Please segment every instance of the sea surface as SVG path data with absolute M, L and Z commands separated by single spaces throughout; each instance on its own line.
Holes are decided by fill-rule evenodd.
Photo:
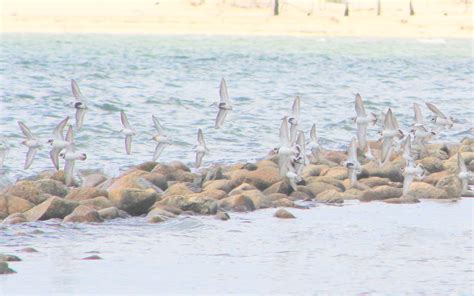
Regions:
M 26 153 L 17 121 L 22 120 L 45 142 L 52 137 L 53 128 L 66 116 L 74 117 L 73 98 L 69 87 L 72 78 L 78 82 L 89 107 L 83 129 L 75 134 L 77 147 L 88 155 L 88 160 L 76 164 L 77 170 L 100 169 L 112 176 L 132 165 L 151 159 L 154 150 L 152 116 L 157 116 L 175 143 L 163 152 L 161 161 L 181 160 L 193 164 L 197 129 L 202 128 L 211 153 L 205 159 L 204 166 L 217 162 L 229 163 L 259 159 L 278 144 L 278 130 L 282 117 L 289 114 L 294 97 L 298 95 L 302 101 L 301 124 L 307 135 L 312 124 L 316 123 L 321 143 L 325 149 L 346 149 L 356 129 L 351 119 L 354 114 L 354 94 L 361 93 L 368 111 L 378 113 L 390 107 L 406 131 L 413 120 L 412 102 L 431 102 L 456 119 L 456 125 L 434 141 L 455 142 L 472 133 L 474 102 L 474 62 L 472 41 L 444 39 L 428 40 L 283 37 L 218 37 L 200 36 L 4 34 L 0 36 L 0 136 L 8 142 L 10 149 L 0 174 L 0 188 L 14 181 L 52 168 L 46 143 L 28 172 L 23 170 Z M 283 294 L 470 295 L 474 293 L 473 198 L 454 202 L 425 201 L 410 205 L 348 202 L 341 206 L 314 205 L 308 210 L 289 209 L 298 217 L 292 221 L 273 218 L 274 208 L 245 214 L 231 214 L 231 220 L 224 222 L 208 217 L 183 217 L 160 224 L 148 224 L 140 217 L 97 224 L 62 224 L 55 220 L 0 227 L 0 253 L 18 254 L 24 261 L 10 264 L 19 273 L 0 277 L 0 295 L 25 294 L 49 295 L 62 294 L 213 294 L 234 293 Z M 222 76 L 226 79 L 234 109 L 220 130 L 213 129 L 217 108 L 210 105 L 219 99 L 219 83 Z M 120 133 L 120 110 L 125 110 L 138 135 L 133 139 L 132 156 L 125 155 L 124 138 Z M 378 126 L 369 129 L 369 139 L 378 139 Z M 29 246 L 38 249 L 39 253 L 21 253 L 20 249 Z M 89 261 L 80 259 L 95 254 L 104 260 Z M 430 111 L 423 106 L 424 117 L 429 121 Z

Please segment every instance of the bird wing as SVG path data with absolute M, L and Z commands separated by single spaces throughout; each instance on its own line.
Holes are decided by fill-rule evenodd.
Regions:
M 356 139 L 354 136 L 351 141 L 348 152 L 348 159 L 353 160 L 357 160 L 357 146 Z
M 356 171 L 354 168 L 349 168 L 348 171 L 348 176 L 350 180 L 350 185 L 351 187 L 354 186 L 357 180 L 357 176 Z
M 0 169 L 3 166 L 6 155 L 6 150 L 0 150 Z
M 132 136 L 131 135 L 127 135 L 125 138 L 125 149 L 127 154 L 130 155 L 131 153 Z
M 202 152 L 196 152 L 195 167 L 198 168 L 201 166 L 204 155 L 204 153 Z
M 382 162 L 385 163 L 390 157 L 390 156 L 392 149 L 393 142 L 393 138 L 385 138 L 383 139 L 382 148 Z
M 69 119 L 69 116 L 68 116 L 60 122 L 56 127 L 54 130 L 54 135 L 56 139 L 64 140 L 64 134 L 63 136 L 64 130 L 64 129 Z
M 77 83 L 74 79 L 71 79 L 71 85 L 72 93 L 74 97 L 76 102 L 84 102 L 84 99 L 82 94 Z
M 430 103 L 426 103 L 426 106 L 434 113 L 440 117 L 445 119 L 447 118 L 444 113 L 443 113 L 434 105 Z
M 289 169 L 290 157 L 286 155 L 280 154 L 278 160 L 279 169 L 280 175 L 281 177 L 285 177 Z
M 458 153 L 457 158 L 458 167 L 460 172 L 466 172 L 467 170 L 464 160 L 461 154 L 462 153 Z
M 359 148 L 363 151 L 364 151 L 366 146 L 367 146 L 367 139 L 366 141 L 367 133 L 367 124 L 357 124 L 357 138 L 359 146 Z
M 300 98 L 301 97 L 297 96 L 294 101 L 293 103 L 292 110 L 292 115 L 297 119 L 299 119 L 300 113 Z
M 298 132 L 297 143 L 301 150 L 301 154 L 302 153 L 304 157 L 305 156 L 306 146 L 304 132 L 302 131 L 300 131 Z
M 355 97 L 355 109 L 357 116 L 366 117 L 367 115 L 362 99 L 359 93 L 357 93 Z
M 28 140 L 33 139 L 33 136 L 30 130 L 23 122 L 19 121 L 18 120 L 18 124 L 22 132 Z
M 391 117 L 392 125 L 394 128 L 394 129 L 399 130 L 400 128 L 398 121 L 394 115 L 392 114 L 394 113 L 391 113 Z
M 159 157 L 164 149 L 166 145 L 167 144 L 162 143 L 158 143 L 156 146 L 153 157 L 153 161 L 156 161 Z
M 72 185 L 73 177 L 74 172 L 75 160 L 67 160 L 65 164 L 64 172 L 65 176 L 65 182 L 66 186 L 70 186 Z
M 222 127 L 223 124 L 228 112 L 228 110 L 220 108 L 217 115 L 215 122 L 215 128 L 218 128 Z
M 201 129 L 198 129 L 198 133 L 197 138 L 199 144 L 205 147 L 206 147 L 206 144 L 204 138 L 203 133 Z
M 220 97 L 220 101 L 221 103 L 225 103 L 230 104 L 230 100 L 228 94 L 226 82 L 224 78 L 222 78 L 221 81 L 219 91 Z
M 414 178 L 414 176 L 412 175 L 406 175 L 405 177 L 404 175 L 403 188 L 403 196 L 404 196 L 409 192 L 410 186 Z
M 290 144 L 293 145 L 297 140 L 298 124 L 292 124 L 290 127 Z
M 29 168 L 31 165 L 33 161 L 35 156 L 38 149 L 36 148 L 29 148 L 26 159 L 24 168 L 25 170 Z
M 158 119 L 158 118 L 153 115 L 152 116 L 152 117 L 155 129 L 156 129 L 159 136 L 163 136 L 164 134 L 164 130 Z
M 59 170 L 59 154 L 62 149 L 58 148 L 55 148 L 50 151 L 50 156 L 54 166 L 57 169 L 55 170 Z
M 311 129 L 310 134 L 311 141 L 317 142 L 317 139 L 316 126 L 317 125 L 313 124 Z
M 128 129 L 131 129 L 131 126 L 126 115 L 124 111 L 122 109 L 121 114 L 121 121 L 123 126 Z
M 74 135 L 72 126 L 69 126 L 66 136 L 66 141 L 70 143 L 66 149 L 66 151 L 70 152 L 74 152 L 75 150 L 75 148 Z
M 77 130 L 80 130 L 82 128 L 86 111 L 86 109 L 78 108 L 80 109 L 76 109 L 75 120 L 76 118 L 76 126 Z
M 279 138 L 280 136 L 280 145 L 283 146 L 290 146 L 290 142 L 288 128 L 287 120 L 288 120 L 286 116 L 285 116 L 282 121 L 280 129 Z
M 416 103 L 413 104 L 414 112 L 414 117 L 415 123 L 419 123 L 422 124 L 423 122 L 423 118 L 420 107 L 420 106 Z
M 384 129 L 390 130 L 394 130 L 395 128 L 393 124 L 393 118 L 392 120 L 393 115 L 391 109 L 392 108 L 389 108 L 384 118 Z

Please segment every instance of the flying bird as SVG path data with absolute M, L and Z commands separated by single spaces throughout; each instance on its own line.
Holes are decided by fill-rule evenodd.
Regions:
M 432 118 L 432 122 L 436 125 L 442 129 L 449 129 L 453 127 L 454 123 L 454 118 L 446 115 L 442 112 L 434 105 L 431 103 L 426 103 L 426 106 L 436 115 Z
M 470 171 L 468 171 L 461 153 L 457 153 L 458 173 L 457 177 L 461 180 L 462 188 L 462 194 L 467 193 L 468 191 L 468 181 L 474 179 L 474 173 Z
M 384 119 L 382 134 L 382 158 L 381 160 L 383 164 L 389 161 L 391 154 L 393 151 L 394 137 L 403 138 L 403 132 L 399 128 L 398 122 L 396 121 L 390 108 L 389 108 L 386 115 Z
M 300 114 L 300 104 L 301 104 L 299 95 L 297 96 L 294 101 L 292 107 L 292 114 L 288 119 L 288 123 L 290 123 L 290 132 L 289 136 L 290 142 L 292 145 L 297 139 L 297 134 L 299 122 Z
M 402 195 L 406 196 L 409 191 L 411 183 L 412 183 L 415 177 L 421 179 L 423 178 L 426 172 L 424 168 L 421 164 L 415 165 L 415 162 L 411 161 L 409 161 L 404 169 L 402 169 L 404 178 L 403 184 Z
M 288 127 L 288 117 L 285 116 L 282 120 L 279 136 L 280 140 L 280 146 L 278 150 L 279 162 L 279 169 L 281 177 L 285 177 L 287 174 L 292 156 L 294 155 L 294 151 L 290 142 Z
M 220 84 L 220 88 L 219 92 L 220 96 L 220 101 L 218 105 L 219 110 L 215 121 L 215 127 L 216 129 L 222 127 L 222 126 L 227 115 L 232 109 L 227 89 L 226 81 L 223 77 Z
M 357 115 L 354 119 L 354 121 L 357 125 L 357 139 L 360 150 L 365 151 L 367 144 L 367 128 L 369 123 L 375 124 L 376 120 L 377 120 L 373 114 L 369 117 L 365 109 L 361 96 L 357 93 L 355 97 L 355 110 Z
M 203 133 L 201 129 L 198 129 L 197 140 L 198 140 L 198 144 L 195 148 L 196 156 L 195 167 L 198 168 L 201 166 L 203 158 L 205 155 L 209 154 L 209 150 L 206 145 L 204 138 Z
M 51 145 L 52 146 L 52 150 L 50 152 L 50 156 L 54 166 L 58 171 L 59 169 L 59 155 L 62 150 L 67 147 L 70 143 L 65 140 L 64 135 L 64 129 L 67 124 L 69 117 L 67 117 L 61 121 L 56 127 L 54 130 L 54 139 L 49 139 L 47 143 Z
M 85 114 L 88 108 L 85 101 L 83 96 L 76 81 L 73 78 L 71 81 L 71 85 L 72 93 L 75 99 L 74 106 L 76 110 L 75 118 L 76 120 L 76 127 L 78 131 L 82 128 Z
M 308 148 L 310 149 L 312 157 L 314 162 L 318 162 L 320 158 L 319 154 L 321 150 L 319 142 L 316 131 L 316 126 L 317 125 L 313 124 L 310 133 L 310 141 L 308 144 Z
M 42 146 L 39 140 L 35 137 L 33 135 L 30 130 L 23 122 L 19 121 L 18 120 L 18 124 L 22 132 L 26 138 L 27 139 L 22 142 L 22 144 L 28 147 L 27 157 L 25 162 L 24 169 L 28 169 L 31 165 L 37 152 L 37 150 L 41 148 Z
M 154 116 L 152 116 L 153 121 L 155 129 L 156 129 L 157 133 L 152 139 L 157 142 L 153 157 L 153 161 L 156 161 L 159 157 L 164 149 L 167 145 L 171 145 L 171 141 L 167 136 L 165 133 L 163 128 L 158 119 Z
M 0 168 L 3 167 L 4 162 L 9 150 L 9 147 L 7 141 L 5 139 L 1 139 L 0 142 Z
M 347 160 L 343 163 L 344 165 L 348 170 L 348 176 L 350 180 L 350 187 L 354 186 L 357 180 L 357 174 L 361 172 L 361 165 L 358 160 L 357 157 L 357 147 L 356 138 L 354 137 L 351 141 L 348 151 L 348 156 Z
M 125 149 L 127 154 L 130 155 L 131 151 L 132 137 L 137 134 L 136 133 L 135 129 L 132 128 L 124 111 L 121 111 L 121 120 L 123 127 L 121 131 L 119 131 L 125 135 Z
M 66 140 L 69 144 L 64 151 L 59 154 L 66 161 L 64 166 L 65 182 L 66 186 L 71 186 L 73 182 L 74 174 L 75 160 L 86 160 L 87 156 L 85 153 L 77 152 L 76 151 L 73 132 L 72 126 L 69 126 L 66 136 Z

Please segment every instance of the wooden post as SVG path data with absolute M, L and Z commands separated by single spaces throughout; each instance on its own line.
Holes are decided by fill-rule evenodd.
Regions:
M 274 0 L 274 14 L 275 16 L 279 15 L 279 0 Z
M 349 15 L 349 5 L 348 1 L 345 2 L 346 6 L 345 9 L 344 16 L 348 17 Z
M 378 0 L 377 3 L 377 16 L 380 16 L 381 14 L 381 0 Z
M 415 14 L 412 3 L 412 0 L 410 0 L 409 4 L 410 12 L 410 16 L 414 16 Z

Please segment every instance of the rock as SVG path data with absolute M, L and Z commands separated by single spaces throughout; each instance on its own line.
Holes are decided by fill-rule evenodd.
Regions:
M 326 170 L 326 172 L 329 168 L 330 167 L 326 165 L 322 165 L 308 164 L 303 170 L 302 174 L 301 174 L 304 179 L 305 179 L 312 176 L 320 176 L 322 172 L 322 171 Z
M 220 211 L 218 211 L 215 216 L 215 219 L 222 220 L 222 221 L 226 221 L 230 219 L 230 215 L 228 213 Z
M 358 181 L 358 180 L 351 185 L 351 183 L 350 179 L 346 179 L 343 181 L 343 185 L 345 189 L 355 189 L 363 191 L 364 190 L 365 190 L 372 188 L 367 185 Z
M 283 198 L 287 198 L 288 197 L 284 194 L 278 193 L 274 193 L 272 194 L 268 194 L 267 197 L 268 198 L 273 202 L 274 201 L 276 201 Z
M 125 218 L 129 216 L 126 212 L 118 209 L 119 208 L 113 207 L 107 207 L 109 208 L 100 209 L 98 212 L 98 213 L 102 220 L 111 220 L 121 218 Z
M 148 217 L 147 221 L 150 223 L 159 223 L 164 222 L 168 219 L 163 218 L 165 217 L 160 216 L 156 215 L 158 216 L 154 216 Z
M 152 161 L 149 161 L 142 163 L 134 167 L 138 170 L 149 172 L 151 172 L 155 167 L 159 163 Z
M 360 179 L 359 182 L 368 186 L 371 187 L 384 186 L 382 185 L 392 186 L 390 185 L 394 183 L 389 179 L 387 178 L 375 177 L 370 177 L 368 178 Z
M 88 206 L 92 207 L 97 210 L 99 210 L 111 207 L 113 206 L 113 204 L 109 199 L 104 196 L 99 196 L 94 198 L 82 200 L 79 201 L 79 204 Z
M 407 197 L 401 196 L 403 197 L 395 198 L 391 198 L 383 200 L 383 202 L 393 204 L 410 204 L 417 203 L 421 202 L 417 199 L 409 196 Z
M 276 200 L 272 201 L 272 206 L 275 207 L 295 207 L 295 203 L 291 200 L 286 197 Z
M 444 177 L 436 183 L 436 188 L 443 189 L 447 194 L 448 198 L 457 198 L 461 197 L 462 190 L 462 186 L 461 182 L 457 176 L 455 175 L 449 175 L 445 177 Z
M 0 254 L 0 262 L 17 262 L 22 261 L 18 256 L 7 254 Z
M 344 200 L 347 200 L 360 199 L 360 197 L 363 191 L 353 188 L 352 188 L 345 191 L 342 196 Z
M 163 175 L 158 173 L 149 173 L 147 174 L 142 175 L 142 176 L 144 179 L 150 182 L 154 185 L 158 187 L 162 190 L 167 190 L 168 186 L 168 181 L 166 177 L 166 176 Z
M 277 182 L 281 180 L 278 169 L 277 167 L 269 166 L 259 166 L 255 171 L 249 171 L 244 169 L 238 170 L 231 172 L 231 179 L 236 186 L 243 183 L 247 183 L 255 186 L 260 190 L 264 190 L 268 187 Z
M 292 200 L 310 200 L 313 198 L 310 195 L 304 192 L 298 191 L 291 193 L 290 198 Z
M 35 185 L 38 190 L 43 193 L 53 195 L 53 196 L 64 197 L 68 194 L 68 190 L 66 186 L 62 183 L 58 181 L 50 179 L 42 179 L 44 180 L 39 180 L 34 182 Z
M 241 167 L 244 169 L 250 171 L 254 171 L 260 168 L 262 168 L 266 167 L 278 169 L 279 168 L 277 160 L 276 162 L 268 159 L 264 159 L 259 161 L 255 164 L 247 163 Z
M 217 202 L 214 198 L 205 197 L 194 194 L 185 196 L 177 195 L 167 196 L 156 205 L 163 206 L 161 205 L 177 207 L 183 211 L 191 211 L 197 214 L 208 215 L 214 215 L 217 211 Z
M 427 183 L 421 182 L 413 182 L 410 186 L 409 190 L 406 197 L 411 197 L 417 199 L 444 199 L 448 198 L 447 192 L 443 190 L 435 187 L 434 186 Z
M 256 190 L 258 189 L 254 186 L 247 183 L 243 183 L 241 184 L 229 192 L 229 196 L 239 194 L 245 191 L 252 190 Z
M 96 255 L 93 255 L 89 256 L 82 258 L 82 260 L 101 260 L 102 258 L 100 256 Z
M 28 221 L 32 221 L 45 220 L 56 218 L 62 219 L 71 213 L 78 206 L 78 202 L 68 200 L 54 196 L 52 196 L 42 203 L 23 213 Z
M 234 187 L 235 183 L 230 180 L 222 179 L 220 180 L 214 180 L 205 182 L 203 186 L 203 189 L 207 191 L 208 190 L 220 190 L 226 192 L 230 192 Z
M 107 197 L 108 196 L 108 192 L 106 190 L 100 189 L 93 187 L 78 187 L 80 188 L 75 188 L 71 189 L 69 193 L 67 194 L 65 198 L 70 200 L 74 200 L 78 201 L 83 200 L 95 198 L 101 196 Z
M 425 157 L 417 162 L 417 163 L 422 165 L 429 173 L 433 173 L 443 171 L 444 169 L 443 163 L 440 159 L 433 157 Z
M 402 189 L 398 188 L 390 187 L 392 186 L 382 185 L 384 186 L 379 186 L 372 189 L 367 190 L 363 191 L 360 197 L 361 202 L 362 201 L 366 201 L 381 200 L 392 198 L 399 197 L 402 195 Z
M 148 180 L 143 177 L 148 174 L 148 172 L 139 170 L 134 170 L 122 176 L 117 179 L 108 187 L 108 191 L 116 189 L 126 189 L 124 188 L 133 189 L 140 189 L 144 190 L 148 189 L 152 189 L 156 192 L 160 193 L 163 191 L 158 187 Z
M 419 154 L 421 158 L 434 157 L 434 158 L 444 160 L 448 158 L 448 152 L 440 149 L 429 149 Z
M 335 179 L 342 180 L 346 179 L 348 175 L 347 170 L 345 167 L 332 167 L 334 168 L 329 168 L 329 169 L 322 172 L 322 176 L 323 176 Z
M 321 157 L 332 162 L 339 164 L 346 160 L 347 156 L 346 153 L 345 153 L 341 151 L 331 151 L 327 150 L 329 151 L 324 151 L 321 153 Z
M 206 182 L 212 180 L 219 180 L 224 179 L 224 176 L 222 167 L 219 165 L 214 165 L 208 169 L 204 178 L 204 182 Z
M 171 213 L 173 213 L 175 215 L 181 215 L 183 212 L 184 211 L 179 208 L 171 205 L 165 205 L 155 204 L 152 208 L 152 210 L 156 208 L 159 208 Z M 158 201 L 157 203 L 159 203 Z
M 327 183 L 336 187 L 341 191 L 343 191 L 347 188 L 344 185 L 343 180 L 341 180 L 335 179 L 329 176 L 320 176 L 316 177 L 309 177 L 306 181 L 307 184 L 316 182 L 320 182 Z
M 176 162 L 175 165 L 167 165 L 159 163 L 151 172 L 154 173 L 159 173 L 165 176 L 167 176 L 166 177 L 168 181 L 191 182 L 195 179 L 196 175 L 191 173 L 190 172 L 189 168 L 183 165 L 183 167 L 179 166 Z M 186 168 L 187 170 L 182 169 L 182 168 Z
M 294 215 L 285 209 L 284 208 L 280 208 L 274 213 L 274 217 L 285 219 L 292 219 L 297 218 Z
M 241 195 L 248 197 L 251 199 L 256 209 L 268 208 L 272 206 L 271 201 L 271 199 L 269 198 L 260 191 L 258 190 L 247 190 L 249 191 L 244 191 Z
M 214 189 L 216 190 L 206 190 L 198 194 L 201 196 L 209 197 L 215 199 L 215 200 L 219 200 L 223 198 L 227 197 L 227 193 L 225 191 Z
M 147 218 L 152 218 L 156 216 L 163 218 L 163 221 L 169 219 L 176 218 L 177 215 L 162 208 L 157 207 L 157 208 L 152 209 L 147 215 Z
M 163 193 L 163 197 L 169 196 L 172 195 L 186 195 L 196 193 L 198 193 L 202 191 L 199 187 L 191 183 L 176 183 L 171 186 Z
M 39 252 L 34 248 L 30 247 L 26 247 L 22 249 L 20 249 L 21 252 L 30 253 L 35 253 Z
M 9 268 L 9 266 L 7 262 L 0 262 L 0 274 L 12 274 L 17 272 L 13 270 L 14 269 Z
M 3 219 L 9 215 L 16 213 L 21 213 L 26 211 L 34 207 L 33 203 L 29 201 L 13 195 L 7 194 L 0 194 L 0 219 Z
M 342 193 L 337 190 L 332 189 L 330 190 L 329 190 L 322 192 L 316 196 L 316 201 L 324 203 L 343 203 L 344 201 L 343 193 Z
M 37 188 L 36 184 L 32 181 L 20 181 L 14 185 L 7 188 L 4 193 L 19 197 L 29 201 L 36 205 L 41 203 L 47 199 L 47 195 L 46 195 Z
M 254 211 L 256 208 L 254 203 L 250 197 L 240 194 L 236 195 L 230 196 L 219 201 L 219 207 L 227 211 L 234 211 L 239 212 Z
M 168 165 L 172 170 L 180 170 L 186 172 L 191 172 L 190 168 L 187 166 L 182 162 L 174 160 L 175 161 L 171 161 Z
M 332 190 L 341 191 L 339 188 L 333 185 L 327 183 L 321 182 L 314 182 L 306 185 L 306 187 L 310 190 L 313 195 L 313 196 L 317 197 L 318 195 L 319 194 L 325 191 Z
M 423 178 L 423 182 L 428 183 L 432 185 L 436 185 L 441 179 L 451 174 L 450 173 L 450 172 L 446 170 L 443 171 L 434 173 L 433 173 Z
M 267 188 L 263 191 L 264 194 L 281 193 L 287 195 L 294 191 L 289 182 L 286 177 L 283 181 L 280 181 L 273 184 Z
M 105 176 L 102 174 L 98 173 L 94 173 L 89 175 L 84 178 L 82 183 L 82 187 L 94 187 L 99 185 L 107 180 L 106 176 Z
M 99 214 L 98 211 L 91 207 L 83 205 L 79 205 L 79 206 L 75 208 L 73 212 L 64 218 L 63 222 L 86 223 L 84 222 L 95 223 L 103 222 L 103 220 Z
M 24 213 L 15 213 L 10 215 L 3 220 L 2 224 L 6 225 L 17 224 L 28 222 L 26 218 L 23 214 Z
M 378 165 L 373 162 L 371 162 L 362 166 L 367 173 L 370 177 L 376 177 L 387 178 L 394 182 L 403 182 L 403 177 L 402 173 L 401 168 L 405 167 L 405 160 L 398 158 L 382 167 L 378 167 Z
M 109 198 L 112 202 L 117 208 L 125 211 L 132 216 L 136 216 L 146 214 L 151 206 L 152 206 L 159 197 L 157 193 L 152 189 L 143 190 L 139 189 L 127 188 L 122 189 L 118 188 L 109 191 Z

